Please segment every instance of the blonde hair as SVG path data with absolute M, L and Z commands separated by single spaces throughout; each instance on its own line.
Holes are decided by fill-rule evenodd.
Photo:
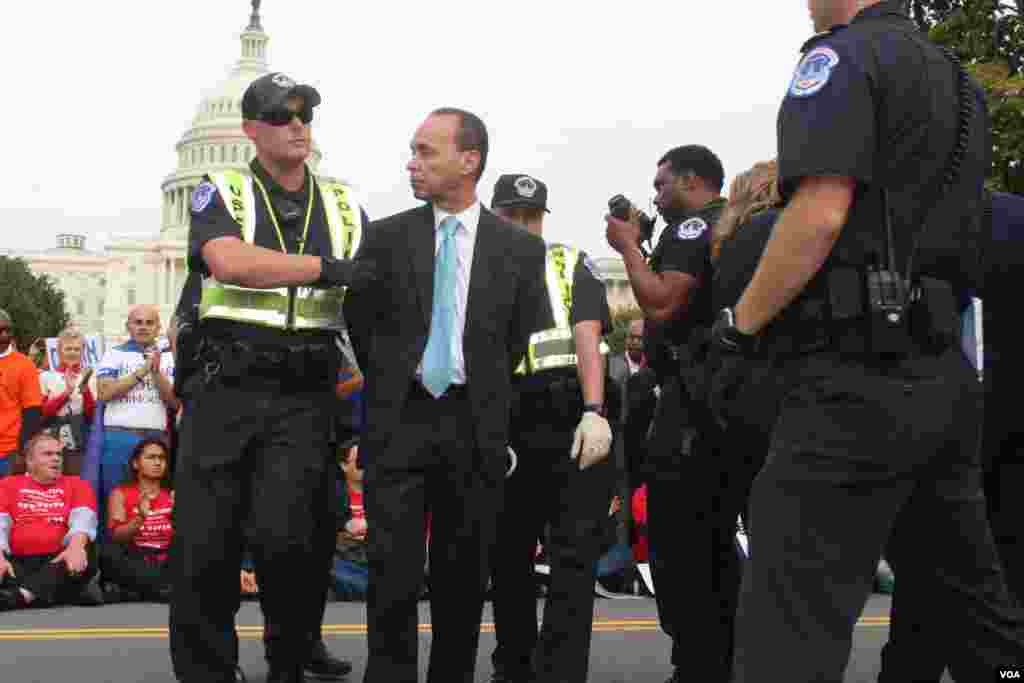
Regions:
M 781 204 L 781 197 L 778 186 L 778 168 L 775 159 L 755 164 L 752 168 L 739 175 L 733 180 L 730 190 L 729 201 L 712 232 L 712 258 L 717 258 L 722 244 L 732 236 L 737 228 L 747 222 L 756 213 Z
M 77 328 L 69 327 L 61 331 L 57 339 L 57 351 L 59 356 L 62 351 L 64 343 L 69 340 L 73 339 L 77 339 L 81 341 L 84 348 L 85 341 L 85 337 Z

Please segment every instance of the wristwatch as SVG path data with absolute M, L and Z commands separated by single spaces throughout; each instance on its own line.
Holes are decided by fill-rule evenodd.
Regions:
M 724 351 L 739 354 L 750 354 L 756 352 L 759 340 L 759 336 L 740 332 L 735 326 L 735 314 L 733 308 L 722 308 L 711 330 L 711 337 L 712 343 Z
M 594 403 L 588 403 L 584 404 L 583 413 L 593 412 L 603 417 L 606 417 L 606 410 L 604 404 Z

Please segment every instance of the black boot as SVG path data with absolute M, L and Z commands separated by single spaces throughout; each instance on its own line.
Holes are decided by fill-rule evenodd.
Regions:
M 336 658 L 329 653 L 323 640 L 316 640 L 311 643 L 310 657 L 304 668 L 305 673 L 307 677 L 315 680 L 334 681 L 341 680 L 351 672 L 352 666 L 350 662 Z

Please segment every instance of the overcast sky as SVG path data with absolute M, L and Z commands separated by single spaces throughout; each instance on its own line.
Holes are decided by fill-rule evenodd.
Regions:
M 261 9 L 272 68 L 317 86 L 323 96 L 314 133 L 324 154 L 322 170 L 357 183 L 372 217 L 381 217 L 415 206 L 404 168 L 413 131 L 430 109 L 447 105 L 468 108 L 481 116 L 491 132 L 491 155 L 480 188 L 481 199 L 488 204 L 496 178 L 503 172 L 527 172 L 545 181 L 550 190 L 547 238 L 572 242 L 598 257 L 612 254 L 603 237 L 607 198 L 621 192 L 646 208 L 657 158 L 674 145 L 704 143 L 721 156 L 728 177 L 775 153 L 775 115 L 798 58 L 798 49 L 812 31 L 805 0 L 573 2 L 519 0 L 515 2 L 436 0 L 429 2 L 290 0 L 264 0 Z M 57 232 L 85 232 L 94 248 L 110 233 L 158 233 L 161 181 L 176 168 L 175 145 L 189 126 L 203 93 L 225 79 L 240 53 L 238 35 L 248 22 L 250 0 L 107 0 L 92 2 L 8 2 L 0 59 L 6 66 L 5 105 L 0 110 L 5 164 L 0 165 L 0 249 L 38 249 L 52 246 Z

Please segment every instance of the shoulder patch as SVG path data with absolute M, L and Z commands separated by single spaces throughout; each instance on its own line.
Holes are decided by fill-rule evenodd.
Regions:
M 191 198 L 191 210 L 195 213 L 200 213 L 206 209 L 212 201 L 213 197 L 217 190 L 215 185 L 211 182 L 204 180 L 194 191 Z
M 833 70 L 840 61 L 839 55 L 832 48 L 825 46 L 820 46 L 812 49 L 803 57 L 797 67 L 789 88 L 789 95 L 795 97 L 808 97 L 817 93 L 827 85 Z
M 697 239 L 707 231 L 708 227 L 707 223 L 702 218 L 696 217 L 683 222 L 677 229 L 677 237 L 682 240 L 690 240 Z
M 590 274 L 596 279 L 603 282 L 604 278 L 601 272 L 591 258 L 585 254 L 581 254 L 581 260 L 583 265 Z

